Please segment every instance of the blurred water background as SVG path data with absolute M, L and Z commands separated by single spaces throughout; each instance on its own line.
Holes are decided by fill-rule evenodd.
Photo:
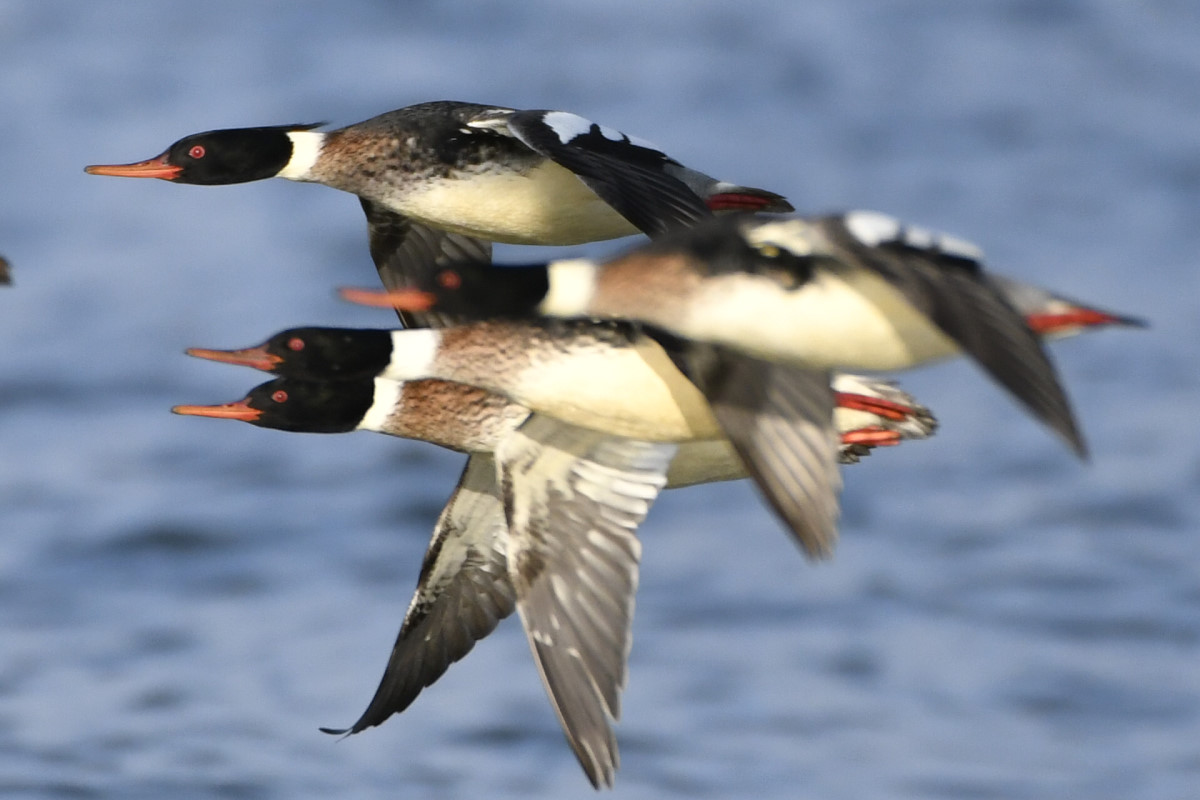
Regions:
M 357 202 L 330 189 L 273 181 L 217 189 L 84 176 L 83 165 L 147 159 L 182 135 L 211 128 L 326 120 L 341 126 L 408 104 L 440 98 L 570 110 L 656 142 L 682 161 L 720 177 L 778 190 L 805 211 L 871 207 L 978 241 L 995 269 L 1153 321 L 1150 330 L 1107 332 L 1054 347 L 1094 453 L 1082 466 L 967 363 L 947 364 L 903 379 L 942 419 L 937 439 L 879 453 L 847 472 L 842 544 L 831 564 L 807 565 L 746 483 L 679 491 L 663 498 L 641 530 L 645 551 L 615 798 L 734 797 L 1180 800 L 1200 796 L 1200 402 L 1200 6 L 1186 0 L 843 3 L 839 0 L 608 0 L 106 3 L 0 0 L 0 251 L 12 262 L 15 285 L 0 292 L 0 795 L 16 798 L 591 798 L 543 695 L 517 621 L 509 620 L 399 718 L 339 743 L 316 728 L 352 722 L 373 692 L 413 586 L 432 523 L 458 473 L 458 456 L 377 435 L 301 436 L 169 415 L 170 405 L 237 400 L 260 375 L 183 357 L 185 346 L 240 347 L 293 324 L 390 325 L 389 315 L 338 302 L 332 286 L 375 283 Z

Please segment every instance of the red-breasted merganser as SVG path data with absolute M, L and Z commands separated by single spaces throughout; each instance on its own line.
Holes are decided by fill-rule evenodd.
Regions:
M 744 397 L 745 378 L 770 367 L 807 371 L 832 369 L 900 370 L 965 352 L 1082 456 L 1086 450 L 1065 394 L 1036 335 L 982 269 L 982 252 L 969 242 L 908 225 L 873 211 L 811 218 L 742 217 L 706 220 L 687 230 L 674 231 L 603 264 L 581 259 L 502 269 L 472 264 L 443 268 L 421 278 L 419 287 L 385 294 L 360 293 L 356 298 L 415 312 L 433 308 L 470 318 L 589 317 L 633 320 L 674 335 L 695 353 L 689 373 L 720 416 L 727 392 L 740 405 L 768 410 L 777 400 L 770 392 Z M 752 434 L 758 414 L 745 414 L 722 424 L 732 441 L 739 441 L 730 424 Z M 778 412 L 788 419 L 808 401 L 794 394 Z
M 371 253 L 386 287 L 398 288 L 432 265 L 467 260 L 490 262 L 492 242 L 561 246 L 643 233 L 654 235 L 693 222 L 719 210 L 787 212 L 793 208 L 781 195 L 720 180 L 681 165 L 653 144 L 564 111 L 512 109 L 466 102 L 438 101 L 406 107 L 327 133 L 305 124 L 207 131 L 182 138 L 157 157 L 133 164 L 88 166 L 85 171 L 98 175 L 159 178 L 179 183 L 226 185 L 275 177 L 323 184 L 359 195 L 368 219 Z
M 369 430 L 426 441 L 473 454 L 438 521 L 412 599 L 377 692 L 354 725 L 330 733 L 357 733 L 402 711 L 517 606 L 547 692 L 571 746 L 594 786 L 611 785 L 619 759 L 611 721 L 619 718 L 619 696 L 624 686 L 640 546 L 634 532 L 660 488 L 744 477 L 738 457 L 724 441 L 685 443 L 671 459 L 672 446 L 633 442 L 543 418 L 496 394 L 462 384 L 434 380 L 402 382 L 360 377 L 330 381 L 280 378 L 257 387 L 242 401 L 218 406 L 177 406 L 176 413 L 246 421 L 257 426 L 292 431 L 330 433 Z M 895 386 L 856 376 L 844 376 L 838 390 L 845 390 L 847 408 L 837 417 L 846 461 L 856 460 L 887 431 L 894 439 L 929 436 L 935 423 L 927 411 Z
M 514 322 L 492 320 L 440 329 L 394 330 L 303 328 L 279 332 L 261 346 L 233 351 L 190 349 L 191 355 L 263 369 L 278 374 L 326 379 L 363 376 L 405 380 L 433 378 L 459 382 L 497 392 L 530 409 L 574 425 L 632 439 L 678 443 L 726 439 L 702 392 L 679 370 L 671 352 L 633 326 L 621 322 L 594 323 L 583 321 Z M 770 496 L 771 491 L 785 493 L 805 510 L 802 516 L 782 517 L 810 557 L 830 556 L 836 539 L 837 495 L 840 486 L 838 441 L 833 429 L 835 406 L 851 403 L 826 377 L 822 392 L 814 388 L 825 408 L 819 433 L 802 439 L 785 466 L 790 469 L 803 459 L 802 480 L 795 483 L 775 478 L 763 488 L 773 506 L 782 501 Z M 803 423 L 776 434 L 781 443 L 808 429 Z M 875 397 L 863 409 L 877 415 L 886 401 Z M 754 473 L 757 482 L 763 487 L 762 475 Z

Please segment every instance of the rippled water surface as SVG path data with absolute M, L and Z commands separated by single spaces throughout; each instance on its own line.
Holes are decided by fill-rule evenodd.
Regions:
M 413 102 L 442 98 L 572 110 L 660 143 L 680 160 L 722 177 L 781 191 L 807 211 L 870 206 L 975 239 L 998 269 L 1153 321 L 1150 330 L 1109 332 L 1054 346 L 1094 452 L 1082 466 L 967 364 L 949 364 L 904 378 L 943 421 L 938 438 L 877 455 L 847 472 L 843 540 L 831 564 L 807 565 L 746 484 L 685 490 L 664 497 L 642 529 L 645 552 L 615 797 L 1068 798 L 1163 800 L 1197 797 L 1200 784 L 1200 469 L 1196 428 L 1200 330 L 1200 9 L 1184 0 L 843 3 L 831 0 L 641 2 L 103 3 L 0 0 L 0 250 L 13 264 L 15 284 L 0 295 L 0 795 L 17 798 L 592 797 L 545 701 L 518 624 L 510 620 L 399 718 L 339 743 L 316 729 L 351 722 L 372 693 L 409 596 L 433 520 L 457 474 L 457 456 L 375 435 L 300 436 L 168 415 L 172 403 L 233 401 L 259 376 L 181 356 L 185 346 L 242 347 L 294 323 L 388 325 L 385 314 L 339 303 L 331 287 L 374 282 L 357 202 L 330 189 L 272 181 L 218 189 L 84 176 L 83 164 L 146 159 L 183 134 L 216 127 L 325 120 L 342 125 Z

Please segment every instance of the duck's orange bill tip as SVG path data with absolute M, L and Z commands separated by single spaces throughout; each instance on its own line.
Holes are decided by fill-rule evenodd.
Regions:
M 256 420 L 261 415 L 261 411 L 250 407 L 244 399 L 238 402 L 219 405 L 177 405 L 172 408 L 172 413 L 181 415 L 205 417 L 221 419 L 232 419 L 250 422 Z
M 436 304 L 436 296 L 431 293 L 415 289 L 400 289 L 387 291 L 371 290 L 346 287 L 339 290 L 339 294 L 344 300 L 364 306 L 390 308 L 412 312 L 421 312 L 430 310 Z
M 267 352 L 263 346 L 236 350 L 219 350 L 200 348 L 190 348 L 185 351 L 187 355 L 213 361 L 249 367 L 269 372 L 274 370 L 282 360 L 279 356 Z
M 128 164 L 108 165 L 94 165 L 86 166 L 84 170 L 87 174 L 120 177 L 151 178 L 158 178 L 166 180 L 173 180 L 179 177 L 183 167 L 167 163 L 166 154 L 141 162 Z

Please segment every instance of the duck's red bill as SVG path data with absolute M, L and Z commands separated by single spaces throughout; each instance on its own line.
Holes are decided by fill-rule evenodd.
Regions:
M 219 405 L 177 405 L 172 408 L 172 412 L 176 414 L 224 419 L 232 419 L 250 422 L 256 420 L 261 414 L 260 410 L 250 407 L 246 399 L 238 402 Z
M 389 308 L 411 312 L 423 312 L 432 309 L 436 303 L 436 296 L 431 293 L 416 289 L 370 290 L 351 288 L 341 288 L 338 293 L 342 298 L 350 302 L 367 306 Z
M 218 362 L 250 367 L 268 372 L 272 371 L 284 360 L 279 356 L 268 352 L 264 346 L 260 346 L 237 350 L 219 350 L 199 348 L 190 348 L 185 351 L 188 355 Z
M 167 155 L 163 154 L 154 158 L 137 163 L 114 165 L 93 165 L 85 167 L 85 172 L 89 174 L 120 177 L 153 178 L 158 178 L 166 180 L 173 180 L 179 177 L 183 167 L 167 163 Z

